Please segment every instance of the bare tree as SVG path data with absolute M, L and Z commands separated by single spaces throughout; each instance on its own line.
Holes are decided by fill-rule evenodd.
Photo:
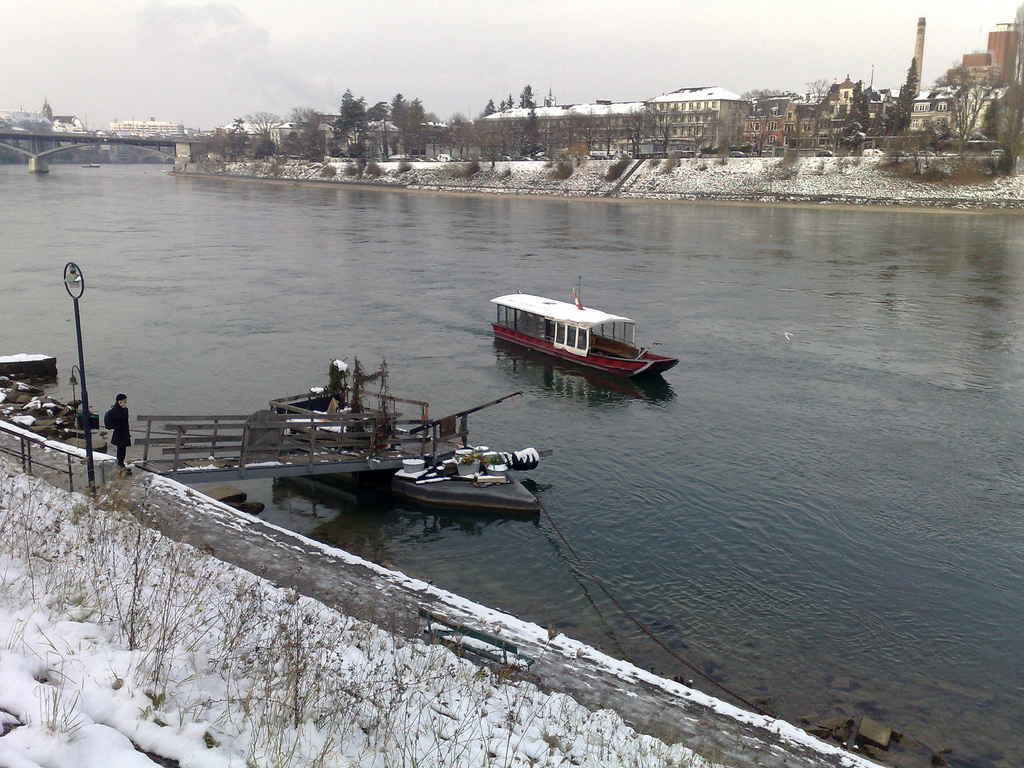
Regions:
M 245 116 L 245 121 L 255 133 L 252 150 L 253 156 L 260 159 L 272 156 L 276 153 L 277 148 L 271 137 L 271 129 L 279 125 L 282 121 L 279 115 L 264 111 L 260 111 Z
M 269 137 L 271 129 L 282 123 L 281 117 L 273 113 L 264 111 L 259 111 L 245 116 L 245 121 L 249 124 L 259 137 Z
M 675 128 L 678 122 L 677 118 L 671 111 L 671 105 L 666 103 L 662 105 L 663 109 L 656 109 L 652 111 L 652 134 L 660 140 L 663 146 L 663 152 L 667 156 L 669 149 L 669 144 Z
M 936 81 L 936 86 L 948 92 L 950 100 L 951 125 L 958 138 L 960 155 L 965 155 L 967 143 L 973 134 L 980 129 L 986 111 L 991 105 L 992 96 L 996 88 L 991 77 L 974 73 L 961 65 L 954 67 Z
M 748 101 L 758 101 L 775 98 L 795 95 L 790 92 L 774 89 L 753 89 L 742 94 L 741 98 Z
M 1017 54 L 1012 71 L 1003 75 L 1004 80 L 1008 83 L 1000 103 L 997 127 L 1000 141 L 1007 154 L 1008 161 L 1012 162 L 1011 158 L 1016 158 L 1024 154 L 1024 3 L 1016 10 L 1015 21 L 1015 46 Z
M 462 113 L 457 113 L 450 118 L 447 124 L 447 132 L 450 143 L 454 147 L 459 147 L 459 157 L 467 157 L 469 148 L 473 141 L 473 125 Z
M 296 128 L 294 132 L 297 136 L 292 150 L 303 158 L 322 161 L 326 153 L 326 137 L 323 127 L 324 118 L 322 113 L 315 109 L 306 107 L 307 108 L 294 108 L 289 115 L 289 121 L 295 124 Z
M 518 138 L 519 132 L 512 119 L 492 119 L 482 118 L 474 122 L 474 133 L 476 142 L 484 156 L 492 162 L 492 166 L 497 159 L 510 152 L 511 148 Z
M 624 114 L 621 124 L 623 138 L 629 143 L 631 150 L 630 154 L 635 158 L 639 156 L 641 144 L 648 139 L 652 132 L 653 121 L 650 109 L 645 106 Z

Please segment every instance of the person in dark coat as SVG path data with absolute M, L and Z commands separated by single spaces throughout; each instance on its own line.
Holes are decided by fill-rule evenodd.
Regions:
M 127 447 L 131 445 L 131 440 L 129 420 L 129 412 L 127 406 L 127 395 L 118 393 L 114 404 L 108 413 L 111 432 L 110 442 L 117 447 L 117 462 L 119 467 L 129 475 L 133 474 L 131 469 L 125 466 Z

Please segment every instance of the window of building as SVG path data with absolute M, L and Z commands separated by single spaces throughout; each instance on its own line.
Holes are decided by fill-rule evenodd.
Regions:
M 937 105 L 937 110 L 940 111 L 947 111 L 948 107 L 948 103 L 944 102 L 942 102 Z

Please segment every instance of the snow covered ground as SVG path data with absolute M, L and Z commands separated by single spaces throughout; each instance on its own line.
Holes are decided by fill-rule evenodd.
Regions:
M 589 712 L 563 694 L 550 694 L 469 663 L 442 647 L 403 640 L 167 539 L 138 524 L 131 504 L 110 495 L 97 504 L 0 466 L 0 763 L 4 768 L 129 767 L 174 763 L 201 768 L 284 766 L 607 766 L 710 766 L 681 745 L 670 746 L 632 731 L 612 711 Z
M 575 197 L 598 197 L 612 194 L 619 198 L 683 200 L 726 200 L 834 203 L 969 208 L 1024 209 L 1024 176 L 1000 178 L 974 184 L 937 183 L 905 178 L 885 167 L 886 158 L 802 158 L 791 164 L 775 158 L 683 159 L 676 161 L 644 161 L 621 187 L 605 178 L 612 161 L 586 161 L 572 168 L 568 178 L 558 179 L 555 165 L 542 161 L 480 162 L 480 170 L 466 177 L 467 164 L 456 162 L 379 163 L 380 176 L 357 175 L 355 165 L 344 161 L 327 165 L 300 161 L 231 163 L 223 171 L 229 175 L 344 184 L 353 183 L 443 191 L 464 191 L 494 194 L 544 194 Z M 945 157 L 920 162 L 945 163 Z

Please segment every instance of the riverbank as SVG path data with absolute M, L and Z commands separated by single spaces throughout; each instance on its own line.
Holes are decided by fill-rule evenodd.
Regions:
M 300 161 L 229 163 L 212 175 L 196 164 L 188 164 L 184 174 L 292 183 L 333 184 L 368 187 L 477 194 L 666 201 L 721 202 L 954 210 L 1024 212 L 1024 177 L 981 178 L 973 183 L 923 180 L 909 171 L 912 158 L 894 166 L 885 158 L 803 158 L 790 163 L 773 157 L 636 161 L 614 178 L 613 161 L 584 161 L 579 164 L 532 161 L 478 163 L 383 162 L 362 167 L 347 161 L 323 164 Z M 942 165 L 946 158 L 929 160 Z
M 148 475 L 107 486 L 94 501 L 14 471 L 0 463 L 0 580 L 0 630 L 10 639 L 0 657 L 0 763 L 36 768 L 113 759 L 126 766 L 318 765 L 481 765 L 485 766 L 574 765 L 774 766 L 869 766 L 864 760 L 772 718 L 748 713 L 614 659 L 588 646 L 245 515 L 166 478 Z M 423 639 L 425 608 L 436 630 L 442 621 L 477 629 L 514 648 L 503 664 L 478 666 Z M 467 636 L 466 646 L 489 647 Z
M 585 644 L 262 521 L 166 478 L 142 472 L 105 484 L 96 500 L 62 490 L 63 480 L 33 478 L 0 461 L 0 577 L 0 631 L 19 640 L 0 655 L 0 759 L 28 766 L 86 762 L 95 749 L 135 750 L 181 765 L 228 765 L 231 753 L 259 763 L 285 746 L 301 758 L 286 764 L 344 765 L 343 756 L 374 752 L 370 765 L 403 763 L 396 754 L 424 758 L 451 749 L 481 765 L 576 764 L 629 765 L 643 763 L 695 766 L 727 765 L 859 766 L 858 758 L 773 717 L 756 715 L 610 657 Z M 475 666 L 423 641 L 425 631 L 446 632 L 447 626 L 465 627 L 477 634 L 464 640 L 478 665 L 486 654 L 504 656 L 500 663 Z M 353 685 L 381 711 L 401 710 L 404 721 L 382 724 L 349 700 L 329 705 L 319 699 L 328 690 L 350 692 Z M 307 667 L 291 669 L 287 678 L 260 678 L 294 660 L 323 667 L 326 681 L 298 679 Z M 388 687 L 413 667 L 431 672 L 396 701 Z M 15 424 L 24 405 L 11 396 L 26 385 L 16 383 L 3 391 L 7 405 L 0 417 Z M 378 743 L 358 737 L 352 719 L 390 733 Z M 855 724 L 840 717 L 833 726 L 808 722 L 810 729 L 829 738 Z M 270 706 L 251 702 L 264 689 L 292 688 Z M 30 714 L 32 701 L 50 696 L 53 702 L 38 720 Z M 281 612 L 304 622 L 305 630 L 280 623 Z M 332 636 L 336 664 L 319 641 Z M 48 441 L 35 454 L 65 449 Z M 603 739 L 616 746 L 596 750 L 592 743 Z M 479 707 L 493 712 L 477 723 Z M 320 709 L 342 707 L 326 719 Z M 125 764 L 151 765 L 141 757 Z M 12 428 L 29 440 L 28 429 Z

